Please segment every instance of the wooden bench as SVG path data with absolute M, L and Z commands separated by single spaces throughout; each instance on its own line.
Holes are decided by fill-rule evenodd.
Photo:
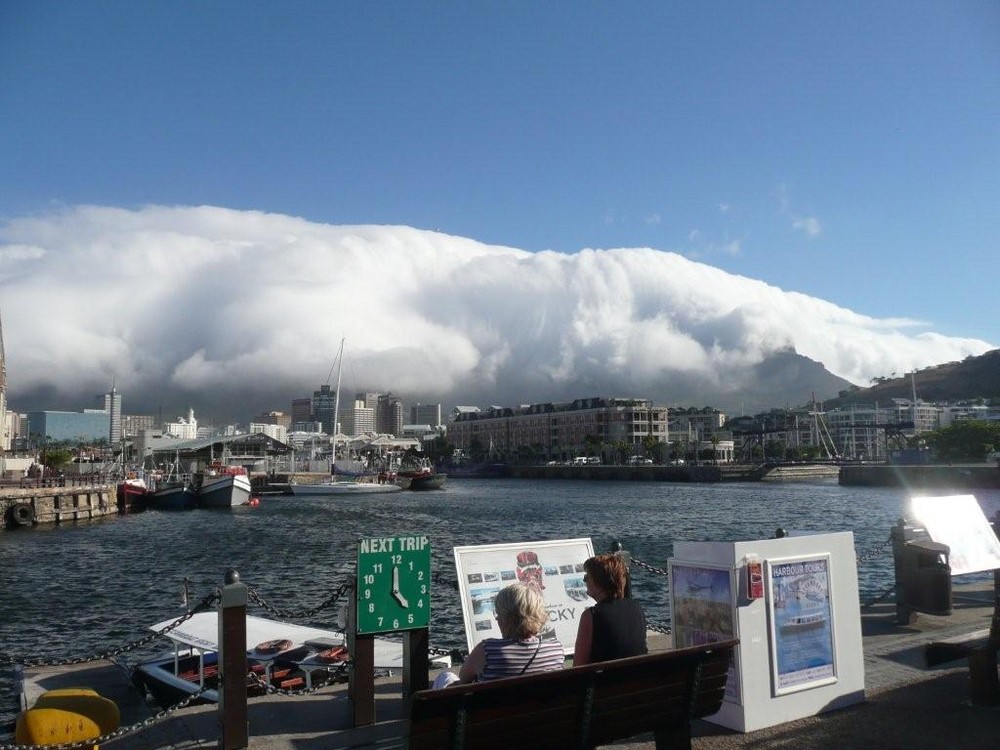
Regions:
M 653 731 L 657 748 L 691 748 L 691 719 L 712 715 L 721 707 L 729 665 L 738 639 L 490 682 L 420 691 L 411 696 L 408 745 L 411 750 L 516 748 L 520 750 L 570 748 L 588 748 Z

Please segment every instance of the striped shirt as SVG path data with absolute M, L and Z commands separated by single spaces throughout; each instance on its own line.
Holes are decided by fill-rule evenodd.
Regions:
M 561 644 L 554 640 L 542 640 L 539 636 L 521 641 L 517 640 L 498 638 L 485 639 L 482 643 L 485 651 L 485 664 L 482 672 L 478 677 L 478 681 L 486 681 L 532 673 L 563 669 L 565 658 Z

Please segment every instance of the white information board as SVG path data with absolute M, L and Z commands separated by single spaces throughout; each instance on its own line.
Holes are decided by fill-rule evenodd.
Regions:
M 537 586 L 544 597 L 549 615 L 549 624 L 542 635 L 560 642 L 566 654 L 573 654 L 579 619 L 584 609 L 596 603 L 585 593 L 583 563 L 594 554 L 591 538 L 510 543 L 453 548 L 469 651 L 482 639 L 502 637 L 493 612 L 493 599 L 501 589 L 512 583 L 521 582 Z
M 931 497 L 918 496 L 911 498 L 911 510 L 914 517 L 925 529 L 934 542 L 948 545 L 950 549 L 949 561 L 952 575 L 958 575 L 1000 569 L 1000 543 L 975 497 L 971 495 L 957 495 L 955 496 Z

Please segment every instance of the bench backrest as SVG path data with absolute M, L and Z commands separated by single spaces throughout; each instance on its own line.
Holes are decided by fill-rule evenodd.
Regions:
M 708 716 L 717 712 L 722 702 L 729 665 L 737 639 L 526 676 L 418 692 L 411 696 L 409 746 L 412 750 L 467 748 L 487 750 L 494 748 L 583 748 L 652 731 L 666 733 L 689 731 L 691 718 Z

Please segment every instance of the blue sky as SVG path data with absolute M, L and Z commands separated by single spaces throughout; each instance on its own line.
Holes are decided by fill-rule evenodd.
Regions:
M 318 223 L 407 225 L 529 251 L 648 246 L 834 303 L 866 316 L 923 320 L 931 332 L 1000 344 L 996 293 L 1000 220 L 1000 2 L 545 3 L 123 2 L 7 2 L 0 11 L 0 223 L 76 206 L 209 206 L 286 214 Z

